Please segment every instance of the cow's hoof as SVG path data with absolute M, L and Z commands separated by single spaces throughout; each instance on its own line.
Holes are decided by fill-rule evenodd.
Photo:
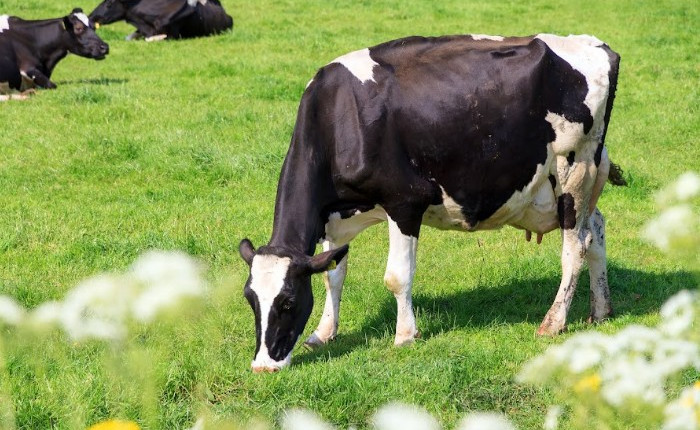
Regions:
M 281 369 L 276 367 L 260 366 L 262 367 L 252 367 L 251 369 L 253 373 L 273 373 L 277 372 Z
M 303 344 L 305 348 L 311 351 L 315 350 L 325 345 L 336 338 L 333 336 L 325 341 L 318 337 L 314 331 L 309 337 Z
M 394 344 L 396 346 L 405 346 L 410 345 L 414 343 L 415 339 L 419 339 L 421 337 L 421 333 L 417 330 L 412 336 L 408 336 L 396 337 Z
M 556 336 L 566 331 L 566 325 L 561 326 L 557 325 L 543 323 L 535 333 L 539 336 Z
M 608 320 L 613 317 L 613 312 L 611 311 L 601 317 L 597 317 L 591 314 L 587 319 L 587 323 L 592 324 L 596 324 L 601 323 Z

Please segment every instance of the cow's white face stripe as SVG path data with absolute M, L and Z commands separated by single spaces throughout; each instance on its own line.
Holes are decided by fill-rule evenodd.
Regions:
M 272 367 L 279 368 L 288 365 L 291 360 L 291 353 L 283 360 L 278 362 L 270 358 L 267 345 L 265 343 L 265 334 L 267 330 L 268 320 L 270 309 L 274 300 L 280 293 L 284 285 L 284 281 L 291 263 L 291 259 L 286 257 L 280 257 L 273 255 L 256 255 L 253 259 L 251 267 L 251 279 L 250 288 L 256 293 L 260 309 L 261 338 L 260 349 L 252 364 L 253 367 Z
M 595 37 L 586 35 L 571 35 L 567 37 L 563 37 L 550 34 L 540 34 L 535 37 L 543 41 L 559 56 L 585 77 L 588 88 L 588 93 L 584 102 L 589 109 L 593 118 L 597 121 L 604 115 L 606 104 L 604 102 L 608 95 L 609 87 L 609 75 L 610 65 L 608 54 L 601 47 L 604 43 Z
M 471 36 L 473 40 L 486 40 L 501 41 L 505 40 L 503 36 L 495 36 L 480 34 L 472 34 L 469 36 Z
M 89 20 L 88 16 L 83 13 L 74 13 L 74 16 L 81 21 L 84 25 L 89 27 Z
M 9 16 L 7 15 L 0 15 L 0 33 L 1 33 L 5 30 L 9 30 Z
M 373 73 L 373 67 L 380 65 L 372 59 L 368 48 L 352 52 L 337 58 L 331 62 L 341 64 L 345 67 L 359 80 L 364 84 L 366 82 L 371 80 L 376 83 Z

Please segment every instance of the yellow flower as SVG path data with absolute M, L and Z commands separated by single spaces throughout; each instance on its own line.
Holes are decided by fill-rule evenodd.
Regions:
M 578 393 L 587 392 L 591 391 L 595 392 L 599 391 L 602 381 L 601 377 L 597 374 L 593 374 L 583 378 L 577 382 L 574 386 L 574 391 Z
M 112 420 L 108 420 L 95 424 L 88 428 L 88 430 L 141 430 L 137 423 L 130 421 Z

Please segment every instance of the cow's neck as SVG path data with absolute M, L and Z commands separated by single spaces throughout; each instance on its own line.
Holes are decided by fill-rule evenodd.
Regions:
M 25 21 L 25 24 L 12 29 L 17 33 L 22 35 L 22 40 L 26 41 L 28 46 L 44 68 L 43 72 L 49 77 L 58 62 L 66 56 L 68 52 L 66 39 L 68 36 L 66 29 L 64 28 L 62 19 L 50 19 L 52 20 L 30 21 Z
M 286 157 L 279 180 L 276 200 L 273 230 L 269 245 L 290 249 L 313 256 L 316 244 L 323 233 L 322 212 L 331 199 L 331 180 L 326 163 L 322 160 L 323 156 L 310 145 L 302 144 L 295 138 Z

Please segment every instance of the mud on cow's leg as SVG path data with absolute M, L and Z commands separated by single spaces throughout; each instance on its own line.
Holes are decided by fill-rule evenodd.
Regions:
M 317 328 L 304 343 L 307 348 L 314 349 L 323 345 L 334 339 L 337 334 L 339 319 L 339 311 L 343 285 L 347 272 L 347 268 L 348 254 L 337 265 L 335 269 L 324 272 L 323 277 L 326 290 L 326 295 L 324 308 L 322 317 Z M 323 252 L 339 247 L 338 245 L 328 241 L 323 241 Z
M 613 312 L 610 299 L 610 295 L 607 277 L 606 262 L 605 223 L 604 218 L 598 209 L 595 209 L 589 219 L 589 224 L 592 237 L 591 245 L 587 251 L 586 256 L 589 268 L 590 280 L 590 295 L 591 309 L 588 322 L 598 322 L 612 316 Z
M 389 228 L 389 253 L 384 280 L 386 286 L 395 296 L 397 303 L 397 322 L 395 340 L 395 345 L 402 345 L 410 343 L 420 335 L 417 329 L 412 304 L 412 287 L 416 266 L 416 258 L 419 223 L 416 227 L 415 236 L 403 233 L 396 222 L 389 216 L 388 220 Z

